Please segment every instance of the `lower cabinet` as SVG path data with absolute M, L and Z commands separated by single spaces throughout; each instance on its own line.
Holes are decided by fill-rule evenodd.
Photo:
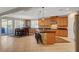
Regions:
M 42 39 L 44 44 L 54 44 L 56 41 L 56 32 L 45 32 L 47 33 L 42 33 Z
M 56 30 L 56 36 L 58 36 L 67 37 L 68 35 L 68 30 Z

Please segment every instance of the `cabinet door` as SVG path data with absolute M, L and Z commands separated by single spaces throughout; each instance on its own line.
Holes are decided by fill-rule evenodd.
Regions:
M 63 17 L 64 18 L 58 18 L 57 20 L 58 26 L 67 26 L 68 24 L 68 19 Z
M 59 36 L 60 33 L 59 32 L 61 31 L 57 30 L 56 31 L 56 36 Z
M 63 30 L 63 36 L 66 37 L 68 36 L 68 30 Z
M 67 37 L 68 35 L 68 30 L 57 30 L 56 32 L 56 36 L 58 36 Z
M 47 33 L 47 44 L 54 44 L 56 40 L 55 37 L 56 37 L 55 33 Z
M 69 26 L 68 25 L 68 20 L 69 19 L 65 18 L 63 20 L 63 25 Z

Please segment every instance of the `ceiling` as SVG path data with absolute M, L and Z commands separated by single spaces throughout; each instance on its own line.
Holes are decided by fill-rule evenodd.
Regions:
M 40 7 L 0 7 L 0 16 L 3 17 L 17 18 L 18 20 L 18 18 L 23 19 L 37 19 L 42 17 L 43 15 L 43 9 Z M 62 16 L 67 15 L 73 12 L 79 11 L 79 8 L 77 7 L 45 7 L 44 10 L 44 17 L 57 16 Z
M 16 7 L 0 7 L 0 13 L 3 13 L 4 12 L 12 9 Z

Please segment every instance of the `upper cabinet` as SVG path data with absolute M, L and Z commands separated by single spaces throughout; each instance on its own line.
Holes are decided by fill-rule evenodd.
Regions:
M 57 20 L 58 27 L 67 27 L 68 25 L 68 17 L 58 17 Z
M 39 22 L 38 23 L 40 28 L 49 28 L 50 26 L 50 20 L 46 19 L 44 20 L 39 20 Z
M 50 25 L 57 24 L 58 27 L 67 27 L 68 25 L 68 17 L 66 16 L 62 17 L 58 16 L 52 16 L 54 17 L 45 18 L 45 20 L 39 20 L 39 24 L 38 22 L 40 28 L 41 27 L 46 27 L 50 28 L 52 26 Z

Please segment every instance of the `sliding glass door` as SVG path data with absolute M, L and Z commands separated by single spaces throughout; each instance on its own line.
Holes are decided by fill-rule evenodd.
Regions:
M 1 22 L 1 35 L 9 35 L 13 34 L 13 20 L 2 19 Z
M 15 30 L 16 28 L 20 28 L 20 29 L 24 27 L 24 20 L 11 20 L 4 19 L 0 20 L 0 35 L 14 35 L 15 34 Z
M 14 30 L 13 29 L 13 20 L 8 20 L 7 24 L 8 22 L 7 27 L 7 34 L 9 35 L 13 35 Z
M 1 35 L 6 35 L 7 33 L 7 20 L 6 19 L 2 19 L 1 22 Z

